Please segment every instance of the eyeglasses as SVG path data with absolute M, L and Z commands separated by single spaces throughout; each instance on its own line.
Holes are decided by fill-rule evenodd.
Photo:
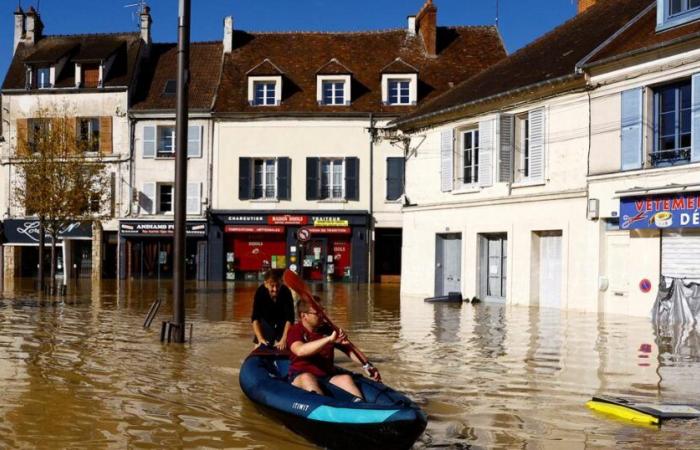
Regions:
M 305 312 L 305 314 L 314 315 L 318 315 L 318 312 L 312 311 L 308 311 L 310 312 Z

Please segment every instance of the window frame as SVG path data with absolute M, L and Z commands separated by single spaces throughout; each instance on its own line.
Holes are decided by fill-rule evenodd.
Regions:
M 683 136 L 687 134 L 690 141 L 692 137 L 692 82 L 689 78 L 656 86 L 652 88 L 653 142 L 649 155 L 651 168 L 689 164 L 691 160 L 691 141 L 685 147 L 681 146 Z M 661 150 L 661 139 L 672 135 L 662 135 L 661 124 L 661 115 L 673 113 L 674 117 L 673 134 L 674 148 Z M 672 111 L 661 112 L 661 97 L 663 92 L 674 91 L 674 106 Z M 682 129 L 683 114 L 685 110 L 689 115 L 688 133 L 684 133 Z M 682 89 L 688 87 L 689 104 L 685 109 L 682 104 Z M 666 153 L 673 156 L 663 157 L 662 153 Z
M 351 104 L 351 75 L 317 75 L 317 104 L 325 106 L 346 106 Z M 343 95 L 340 102 L 331 102 L 333 103 L 326 102 L 325 93 L 325 87 L 327 83 L 332 83 L 337 84 L 342 83 L 343 87 Z
M 157 213 L 166 215 L 170 214 L 174 214 L 175 192 L 175 187 L 173 183 L 156 183 L 156 195 Z M 170 209 L 166 210 L 162 208 L 163 194 L 162 190 L 165 186 L 170 188 Z
M 690 2 L 695 0 L 680 0 L 682 4 L 681 11 L 673 13 L 671 12 L 672 0 L 659 0 L 657 3 L 657 24 L 656 31 L 660 31 L 682 25 L 700 18 L 700 4 L 694 7 L 690 7 Z
M 479 185 L 479 154 L 480 144 L 479 127 L 460 130 L 460 148 L 459 159 L 459 177 L 456 178 L 461 181 L 462 186 L 467 187 L 474 187 Z M 470 167 L 471 175 L 469 183 L 466 179 L 467 160 L 466 155 L 468 150 L 471 154 L 471 162 Z M 470 149 L 466 148 L 467 141 L 466 136 L 471 134 L 472 138 L 471 140 L 472 144 Z M 476 140 L 476 146 L 472 145 Z
M 268 158 L 251 158 L 251 173 L 252 177 L 251 188 L 251 200 L 277 200 L 278 196 L 278 158 L 274 157 Z M 258 192 L 258 179 L 257 162 L 263 163 L 261 165 L 262 170 L 260 178 L 260 192 Z M 272 196 L 268 195 L 268 190 L 271 186 L 268 186 L 267 178 L 270 174 L 272 177 Z M 272 167 L 272 172 L 267 171 L 270 164 Z
M 156 128 L 156 149 L 155 158 L 175 158 L 175 139 L 176 127 L 173 125 L 157 125 Z M 171 145 L 171 149 L 170 151 L 162 149 L 161 143 L 165 137 L 163 131 L 168 129 L 172 130 L 171 131 L 170 136 Z
M 418 84 L 418 73 L 388 73 L 382 75 L 382 104 L 389 106 L 416 106 L 418 94 L 417 88 Z M 398 82 L 408 82 L 408 102 L 391 102 L 391 83 L 395 83 Z M 403 96 L 399 96 L 399 100 Z
M 282 89 L 283 89 L 281 76 L 248 76 L 248 102 L 250 106 L 259 107 L 279 106 L 281 103 Z M 257 104 L 256 91 L 256 86 L 262 84 L 266 84 L 264 85 L 274 84 L 273 101 L 272 103 L 267 103 L 267 96 L 264 103 Z
M 517 156 L 515 170 L 515 182 L 522 182 L 530 179 L 531 169 L 531 165 L 530 142 L 531 138 L 530 133 L 529 112 L 524 112 L 526 113 L 515 115 L 516 143 L 515 152 Z
M 53 87 L 51 81 L 51 67 L 37 67 L 34 72 L 36 77 L 35 86 L 38 89 L 49 89 Z M 42 85 L 42 78 L 39 74 L 46 72 L 46 83 Z
M 326 157 L 324 158 L 319 158 L 319 200 L 332 201 L 341 201 L 346 199 L 346 188 L 345 183 L 346 175 L 345 158 Z M 334 171 L 333 169 L 340 166 L 340 178 L 339 182 L 340 186 L 336 187 L 333 179 Z M 324 164 L 329 164 L 327 190 L 324 190 Z M 341 194 L 338 196 L 333 194 L 337 192 Z
M 77 120 L 77 125 L 76 136 L 79 143 L 87 142 L 85 145 L 85 153 L 98 153 L 100 150 L 100 140 L 101 136 L 100 117 L 79 117 Z M 88 124 L 88 138 L 84 140 L 83 129 L 83 124 L 87 122 Z M 95 130 L 92 128 L 96 125 L 97 131 L 96 129 L 97 134 L 95 137 Z
M 35 140 L 36 136 L 36 132 L 37 128 L 44 128 L 45 126 L 45 131 L 40 132 L 46 134 L 51 132 L 52 120 L 48 118 L 28 118 L 27 121 L 27 144 L 28 150 L 32 153 L 37 153 Z

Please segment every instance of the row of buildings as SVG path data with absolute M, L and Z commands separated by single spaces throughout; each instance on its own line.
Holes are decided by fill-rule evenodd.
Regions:
M 495 302 L 630 314 L 647 314 L 662 283 L 700 280 L 700 50 L 700 3 L 689 0 L 579 0 L 578 15 L 509 56 L 494 27 L 438 27 L 436 6 L 429 0 L 403 30 L 360 33 L 244 33 L 225 20 L 223 42 L 193 44 L 192 55 L 188 204 L 188 269 L 192 277 L 214 280 L 247 278 L 267 267 L 297 267 L 309 279 L 389 280 L 400 274 L 402 294 L 419 296 L 441 295 L 453 291 Z M 30 237 L 33 223 L 10 199 L 16 134 L 32 130 L 32 113 L 42 106 L 74 111 L 78 126 L 99 131 L 99 150 L 113 163 L 115 217 L 90 231 L 77 225 L 62 236 L 65 261 L 88 260 L 93 272 L 122 277 L 168 276 L 171 259 L 175 45 L 151 43 L 149 10 L 141 12 L 141 34 L 45 37 L 36 11 L 15 13 L 15 58 L 3 85 L 2 200 L 6 235 L 17 235 L 4 246 L 5 278 L 33 267 L 19 262 L 36 257 Z

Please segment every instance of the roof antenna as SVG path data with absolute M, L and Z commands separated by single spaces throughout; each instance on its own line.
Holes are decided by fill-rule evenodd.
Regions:
M 130 4 L 124 5 L 124 8 L 136 8 L 132 12 L 132 19 L 137 27 L 135 28 L 140 28 L 140 22 L 139 15 L 144 9 L 146 5 L 146 0 L 138 0 L 138 2 Z
M 499 0 L 496 0 L 496 10 L 495 25 L 497 29 L 499 25 Z

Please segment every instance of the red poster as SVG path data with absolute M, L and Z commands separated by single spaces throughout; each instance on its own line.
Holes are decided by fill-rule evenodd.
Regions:
M 351 245 L 349 241 L 343 238 L 334 238 L 329 240 L 329 246 L 328 251 L 330 255 L 333 255 L 334 271 L 334 275 L 337 277 L 343 277 L 345 272 L 346 268 L 351 266 Z
M 250 234 L 233 237 L 234 266 L 236 270 L 249 272 L 250 271 L 259 271 L 271 268 L 272 258 L 286 255 L 286 243 L 284 235 L 262 234 Z

